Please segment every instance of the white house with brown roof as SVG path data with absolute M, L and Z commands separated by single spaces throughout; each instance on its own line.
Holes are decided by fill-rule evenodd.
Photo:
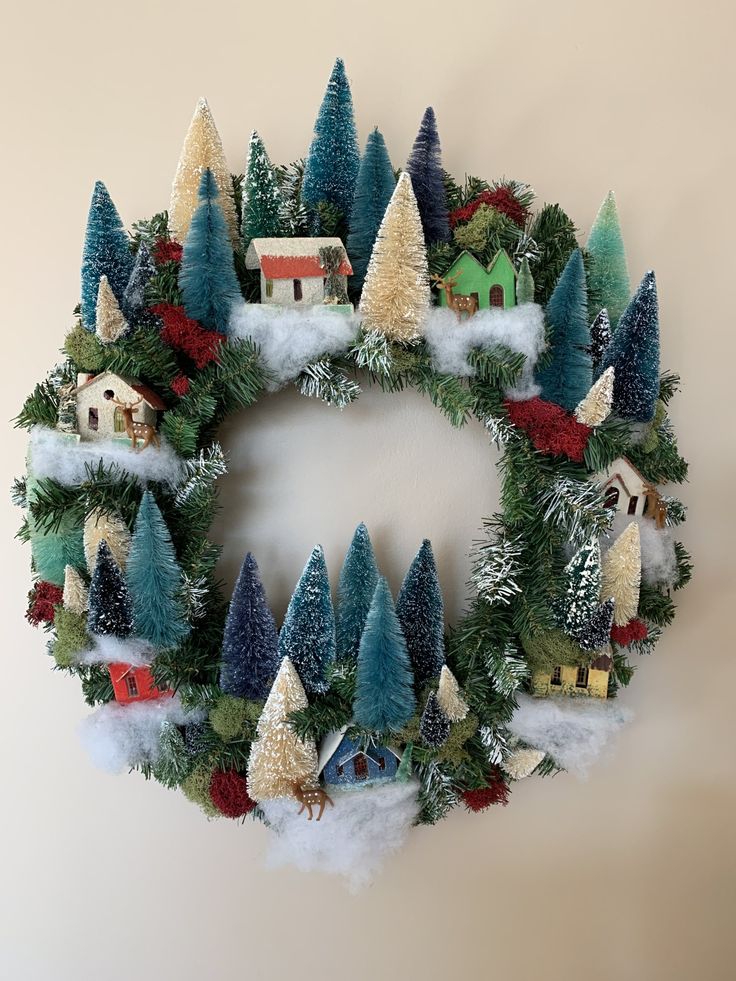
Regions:
M 343 255 L 336 276 L 344 292 L 347 288 L 347 277 L 352 274 L 352 268 L 342 242 L 338 237 L 317 237 L 313 238 L 256 238 L 251 241 L 246 254 L 246 269 L 261 271 L 261 303 L 285 306 L 305 306 L 322 304 L 325 299 L 325 282 L 327 274 L 320 260 L 320 249 L 327 247 L 338 247 Z
M 666 506 L 657 489 L 651 482 L 647 481 L 634 465 L 625 457 L 619 457 L 610 464 L 608 468 L 596 475 L 596 481 L 601 485 L 606 505 L 628 515 L 651 517 L 659 528 L 663 527 L 666 519 Z
M 165 409 L 165 405 L 156 393 L 136 380 L 107 371 L 94 376 L 79 375 L 76 393 L 77 431 L 83 441 L 108 439 L 125 435 L 125 423 L 121 408 L 112 400 L 137 405 L 133 413 L 135 421 L 156 427 L 157 413 Z

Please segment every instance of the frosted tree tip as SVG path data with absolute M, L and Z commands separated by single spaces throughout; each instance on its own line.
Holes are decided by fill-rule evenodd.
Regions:
M 198 113 L 209 113 L 209 106 L 206 97 L 200 97 L 197 102 L 195 111 Z

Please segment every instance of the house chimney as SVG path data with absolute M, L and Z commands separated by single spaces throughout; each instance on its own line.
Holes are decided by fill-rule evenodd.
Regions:
M 90 380 L 95 376 L 89 373 L 77 373 L 77 388 L 79 388 Z

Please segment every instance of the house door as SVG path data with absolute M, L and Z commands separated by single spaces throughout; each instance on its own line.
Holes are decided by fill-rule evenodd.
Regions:
M 301 279 L 293 279 L 293 293 L 295 302 L 300 302 L 303 298 L 302 282 Z
M 88 413 L 88 426 L 91 431 L 97 431 L 99 423 L 99 414 L 97 408 L 89 408 Z
M 356 780 L 366 780 L 368 776 L 368 765 L 366 756 L 363 754 L 358 754 L 354 759 L 353 763 Z
M 121 407 L 116 407 L 114 415 L 114 433 L 125 433 L 125 421 Z
M 635 495 L 630 497 L 628 505 L 628 515 L 635 515 L 638 503 L 638 496 Z
M 489 298 L 490 306 L 493 307 L 504 308 L 504 289 L 501 285 L 497 284 L 490 288 Z

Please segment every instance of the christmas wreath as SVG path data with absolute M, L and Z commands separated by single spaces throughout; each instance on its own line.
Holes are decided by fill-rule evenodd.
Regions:
M 92 757 L 111 770 L 132 769 L 180 791 L 212 817 L 257 817 L 274 828 L 276 855 L 362 877 L 417 823 L 433 824 L 460 804 L 474 812 L 507 802 L 514 782 L 529 775 L 584 769 L 625 717 L 614 698 L 675 614 L 672 594 L 691 577 L 690 558 L 672 530 L 685 519 L 685 506 L 659 488 L 687 477 L 666 410 L 679 378 L 659 370 L 657 291 L 652 271 L 631 290 L 614 197 L 607 195 L 584 248 L 571 220 L 556 203 L 533 212 L 533 191 L 520 181 L 456 180 L 443 170 L 435 115 L 427 108 L 405 170 L 395 172 L 378 128 L 359 153 L 348 81 L 339 59 L 331 76 L 306 160 L 274 168 L 258 134 L 251 135 L 245 175 L 231 176 L 207 102 L 197 104 L 176 171 L 169 210 L 125 229 L 104 184 L 95 184 L 84 243 L 80 306 L 63 346 L 64 359 L 31 393 L 16 421 L 31 432 L 27 472 L 14 489 L 25 514 L 20 537 L 31 544 L 34 583 L 26 617 L 46 630 L 54 666 L 78 680 L 92 712 L 83 729 Z M 248 553 L 228 603 L 215 579 L 219 548 L 207 539 L 226 462 L 215 435 L 223 418 L 286 385 L 343 410 L 370 384 L 392 393 L 413 386 L 458 427 L 477 416 L 501 452 L 502 510 L 483 521 L 484 541 L 476 544 L 468 612 L 446 632 L 440 583 L 430 541 L 421 542 L 396 599 L 381 575 L 366 526 L 359 524 L 345 552 L 334 604 L 323 549 L 313 548 L 279 629 L 266 599 L 255 557 Z

